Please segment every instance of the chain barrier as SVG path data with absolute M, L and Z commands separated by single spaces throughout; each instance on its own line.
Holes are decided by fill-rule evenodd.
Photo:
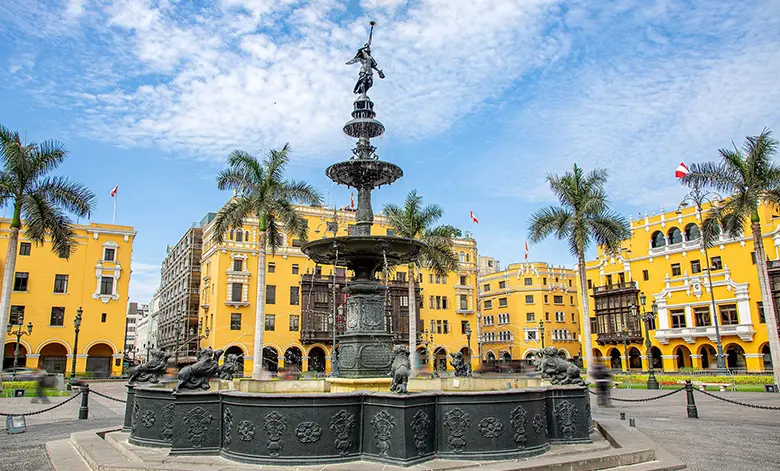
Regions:
M 62 406 L 67 403 L 73 400 L 84 393 L 80 391 L 64 401 L 49 408 L 38 411 L 26 413 L 17 413 L 19 414 L 11 413 L 4 413 L 0 412 L 0 416 L 8 416 L 12 417 L 25 416 L 30 416 L 37 415 L 42 413 L 47 412 Z
M 752 408 L 767 410 L 780 410 L 780 407 L 775 407 L 744 403 L 737 401 L 729 399 L 701 390 L 694 388 L 694 391 L 696 391 L 719 400 L 741 406 Z
M 95 390 L 90 389 L 90 393 L 116 402 L 122 403 L 126 403 L 126 400 L 123 400 L 112 397 L 101 393 Z
M 659 399 L 670 396 L 681 391 L 685 390 L 685 386 L 680 388 L 672 391 L 658 396 L 648 398 L 636 399 L 627 399 L 612 397 L 611 395 L 610 400 L 624 402 L 647 402 Z M 591 394 L 596 395 L 600 394 L 598 392 L 594 392 L 590 387 L 588 390 Z

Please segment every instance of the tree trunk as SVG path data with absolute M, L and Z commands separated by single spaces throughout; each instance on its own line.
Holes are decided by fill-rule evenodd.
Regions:
M 417 333 L 416 329 L 417 321 L 417 309 L 415 283 L 415 274 L 414 265 L 410 263 L 408 273 L 408 294 L 409 300 L 408 304 L 409 318 L 409 350 L 412 361 L 411 362 L 412 367 L 411 376 L 416 377 L 418 373 L 420 361 L 416 348 L 417 342 Z
M 19 215 L 20 211 L 16 209 L 10 229 L 7 252 L 4 269 L 2 292 L 0 299 L 0 325 L 4 330 L 9 321 L 10 301 L 15 275 L 15 266 L 18 250 L 18 244 L 20 225 Z M 0 369 L 2 368 L 4 357 L 4 342 L 0 344 Z M 6 334 L 2 334 L 4 339 Z
M 261 230 L 258 241 L 259 247 L 258 253 L 257 278 L 256 308 L 255 329 L 253 360 L 253 367 L 252 378 L 257 380 L 262 378 L 263 365 L 262 364 L 263 358 L 265 317 L 264 313 L 265 307 L 265 289 L 266 251 L 267 233 Z
M 582 312 L 583 313 L 581 330 L 582 334 L 582 345 L 584 357 L 584 365 L 589 372 L 593 366 L 593 358 L 590 317 L 588 291 L 586 277 L 585 260 L 583 250 L 578 250 L 578 272 L 580 281 Z
M 772 362 L 774 380 L 774 384 L 780 384 L 780 340 L 778 337 L 778 331 L 774 306 L 769 282 L 769 278 L 767 269 L 766 256 L 763 243 L 762 233 L 759 221 L 754 221 L 751 225 L 759 283 L 768 336 L 768 340 Z

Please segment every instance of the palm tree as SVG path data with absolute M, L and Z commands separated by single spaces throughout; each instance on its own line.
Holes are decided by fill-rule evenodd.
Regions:
M 220 190 L 233 189 L 237 193 L 218 213 L 214 221 L 217 244 L 223 243 L 225 235 L 230 229 L 242 228 L 245 217 L 256 216 L 259 221 L 256 308 L 255 318 L 254 363 L 252 378 L 261 379 L 264 334 L 265 280 L 266 250 L 270 247 L 272 255 L 280 245 L 282 229 L 302 240 L 307 240 L 307 223 L 295 210 L 294 203 L 317 205 L 321 204 L 321 196 L 315 188 L 305 182 L 283 179 L 288 161 L 289 143 L 279 150 L 271 150 L 262 162 L 252 155 L 242 150 L 235 150 L 228 156 L 228 168 L 217 174 L 217 186 Z
M 68 153 L 60 142 L 49 140 L 38 143 L 22 143 L 19 133 L 0 126 L 0 206 L 12 205 L 13 209 L 0 303 L 0 326 L 5 326 L 8 321 L 11 293 L 15 276 L 15 264 L 18 251 L 19 234 L 23 220 L 25 236 L 37 245 L 42 245 L 47 239 L 51 241 L 52 251 L 61 257 L 68 258 L 75 249 L 74 232 L 71 220 L 65 212 L 70 212 L 79 217 L 89 217 L 95 206 L 95 195 L 83 185 L 63 177 L 47 176 L 64 161 Z M 0 348 L 0 364 L 2 364 L 4 351 Z
M 691 165 L 690 173 L 682 179 L 683 183 L 695 188 L 708 187 L 732 195 L 713 208 L 703 222 L 703 235 L 706 243 L 711 244 L 717 239 L 721 226 L 731 237 L 742 236 L 744 228 L 749 221 L 752 233 L 759 284 L 768 334 L 775 384 L 780 384 L 780 341 L 778 337 L 778 328 L 767 268 L 767 258 L 764 246 L 760 219 L 758 210 L 762 200 L 775 207 L 780 207 L 780 168 L 773 161 L 773 157 L 777 150 L 778 141 L 772 137 L 772 132 L 765 128 L 759 136 L 748 136 L 741 149 L 719 149 L 721 161 Z
M 622 243 L 630 234 L 629 225 L 625 218 L 609 209 L 609 201 L 604 188 L 607 178 L 607 170 L 597 169 L 585 174 L 583 170 L 575 164 L 572 172 L 566 172 L 563 176 L 547 175 L 547 181 L 554 195 L 558 198 L 560 205 L 543 208 L 531 215 L 529 222 L 529 240 L 534 244 L 553 234 L 558 240 L 567 240 L 571 254 L 577 257 L 583 317 L 582 328 L 584 354 L 588 368 L 592 367 L 592 354 L 588 292 L 586 283 L 585 260 L 585 252 L 593 242 L 612 252 L 617 251 Z
M 421 240 L 426 244 L 417 262 L 408 265 L 409 330 L 409 350 L 412 355 L 416 355 L 417 331 L 417 311 L 415 281 L 415 267 L 425 267 L 440 275 L 445 275 L 458 267 L 458 260 L 454 252 L 452 239 L 461 232 L 451 225 L 431 226 L 443 216 L 443 209 L 437 205 L 422 206 L 422 196 L 418 195 L 416 190 L 412 190 L 407 197 L 403 208 L 390 204 L 386 205 L 383 210 L 388 219 L 389 225 L 394 228 L 397 236 Z M 413 370 L 417 370 L 417 362 L 413 360 Z

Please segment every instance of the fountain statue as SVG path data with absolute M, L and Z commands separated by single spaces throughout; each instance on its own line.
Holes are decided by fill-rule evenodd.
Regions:
M 385 287 L 376 279 L 376 273 L 394 265 L 405 264 L 415 260 L 424 243 L 415 240 L 397 237 L 370 235 L 374 218 L 371 202 L 371 191 L 379 186 L 391 184 L 404 175 L 402 170 L 394 164 L 380 160 L 369 140 L 384 134 L 384 126 L 375 117 L 374 104 L 367 94 L 373 83 L 372 70 L 376 69 L 381 77 L 385 74 L 376 68 L 376 62 L 371 55 L 370 46 L 374 25 L 372 21 L 368 42 L 348 64 L 361 63 L 360 73 L 354 91 L 358 96 L 354 103 L 351 120 L 344 125 L 344 133 L 358 140 L 350 160 L 334 164 L 327 168 L 326 175 L 334 182 L 358 189 L 358 201 L 355 228 L 351 235 L 314 240 L 304 245 L 301 250 L 318 264 L 345 266 L 354 271 L 354 278 L 345 291 L 350 296 L 347 300 L 346 331 L 339 337 L 338 370 L 341 378 L 366 378 L 387 377 L 393 359 L 392 338 L 385 325 Z
M 149 352 L 152 358 L 146 362 L 131 369 L 128 383 L 132 384 L 146 382 L 153 384 L 158 383 L 161 376 L 165 374 L 167 367 L 168 360 L 171 355 L 163 350 L 153 349 Z

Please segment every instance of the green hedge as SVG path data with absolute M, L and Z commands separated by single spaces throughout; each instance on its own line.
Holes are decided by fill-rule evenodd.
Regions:
M 680 381 L 690 380 L 695 383 L 731 383 L 737 385 L 757 385 L 773 384 L 773 378 L 769 375 L 754 375 L 714 376 L 701 376 L 680 374 L 676 375 L 662 374 L 657 374 L 656 377 L 659 383 L 663 385 L 676 385 Z M 635 375 L 631 374 L 631 380 L 635 382 L 640 381 L 646 381 L 649 375 L 645 374 L 639 374 Z M 628 375 L 622 374 L 617 374 L 613 376 L 613 381 L 628 382 Z
M 35 397 L 37 393 L 37 382 L 33 381 L 7 381 L 2 383 L 2 390 L 0 393 L 0 397 L 14 397 L 14 391 L 20 389 L 25 389 L 25 397 Z M 59 396 L 68 395 L 68 393 L 64 391 L 60 391 L 56 389 L 49 388 L 45 388 L 43 393 L 47 396 Z

